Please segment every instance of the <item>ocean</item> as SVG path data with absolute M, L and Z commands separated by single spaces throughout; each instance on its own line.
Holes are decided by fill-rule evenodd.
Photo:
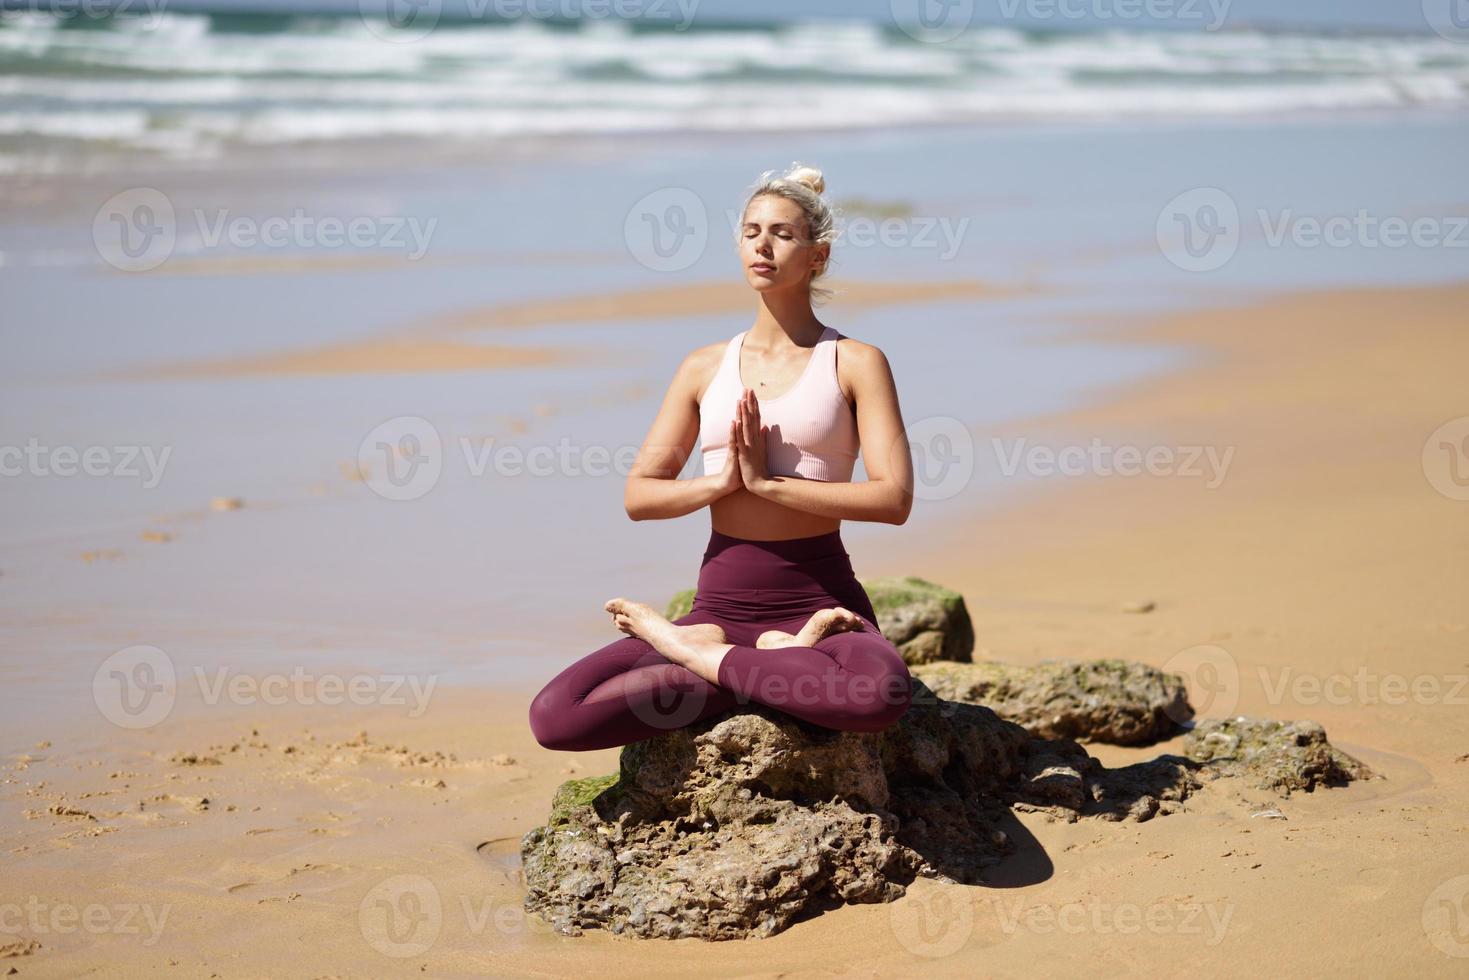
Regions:
M 932 123 L 1006 123 L 1226 117 L 1348 110 L 1463 110 L 1469 103 L 1469 46 L 1431 31 L 1337 31 L 1214 24 L 1208 6 L 1198 5 L 1199 30 L 1160 30 L 1128 22 L 1056 26 L 964 24 L 958 31 L 921 32 L 886 19 L 730 21 L 669 6 L 667 18 L 554 20 L 529 16 L 506 20 L 435 18 L 391 21 L 362 16 L 177 9 L 163 0 L 124 0 L 112 16 L 88 16 L 80 0 L 45 11 L 0 11 L 0 174 L 95 169 L 137 156 L 148 162 L 229 160 L 232 150 L 381 139 L 496 143 L 561 136 L 875 128 Z

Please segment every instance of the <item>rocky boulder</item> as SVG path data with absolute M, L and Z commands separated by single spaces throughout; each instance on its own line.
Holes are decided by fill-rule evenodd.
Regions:
M 1065 738 L 1123 745 L 1147 744 L 1173 736 L 1193 715 L 1183 678 L 1146 665 L 1114 659 L 1088 661 L 1048 661 L 1029 667 L 992 662 L 934 663 L 912 667 L 911 672 L 943 699 L 984 705 L 1040 738 Z
M 594 927 L 643 937 L 729 939 L 771 935 L 808 916 L 847 903 L 892 902 L 918 874 L 949 882 L 976 883 L 1015 846 L 1003 828 L 1011 809 L 1044 812 L 1061 819 L 1145 820 L 1179 810 L 1211 763 L 1172 755 L 1109 770 L 1073 741 L 1040 739 L 985 707 L 944 700 L 917 681 L 913 704 L 898 722 L 881 733 L 834 732 L 755 704 L 622 748 L 619 773 L 567 782 L 557 791 L 547 825 L 529 831 L 520 842 L 527 908 L 567 935 Z
M 1231 719 L 1202 721 L 1189 732 L 1184 741 L 1184 754 L 1213 778 L 1234 777 L 1246 780 L 1254 787 L 1287 796 L 1293 791 L 1312 791 L 1319 787 L 1340 786 L 1354 780 L 1377 778 L 1376 774 L 1360 761 L 1334 748 L 1328 741 L 1323 727 L 1312 721 L 1287 722 L 1237 717 Z

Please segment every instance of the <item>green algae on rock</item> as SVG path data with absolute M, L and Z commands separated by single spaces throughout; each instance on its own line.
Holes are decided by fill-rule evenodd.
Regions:
M 1183 678 L 1143 664 L 1113 659 L 1089 661 L 1049 660 L 1036 665 L 1015 665 L 992 662 L 956 663 L 937 662 L 913 667 L 911 672 L 944 699 L 987 706 L 1039 738 L 1066 738 L 1123 745 L 1147 744 L 1175 734 L 1193 715 Z
M 1198 784 L 1179 759 L 1109 771 L 1072 741 L 1041 741 L 987 708 L 942 700 L 918 682 L 910 709 L 890 728 L 878 733 L 842 732 L 815 726 L 756 703 L 622 748 L 618 774 L 569 781 L 556 791 L 548 824 L 525 833 L 521 845 L 526 911 L 538 913 L 560 933 L 574 935 L 589 927 L 655 938 L 737 939 L 775 934 L 803 916 L 849 903 L 893 902 L 918 875 L 974 885 L 1014 847 L 1003 828 L 1012 805 L 1071 819 L 1143 820 L 1174 810 Z
M 1378 778 L 1368 766 L 1331 746 L 1322 725 L 1309 721 L 1282 721 L 1237 717 L 1229 719 L 1210 719 L 1199 722 L 1186 736 L 1184 750 L 1186 757 L 1201 764 L 1211 776 L 1248 778 L 1255 787 L 1288 796 L 1293 791 L 1311 791 L 1322 786 L 1340 786 L 1354 780 Z

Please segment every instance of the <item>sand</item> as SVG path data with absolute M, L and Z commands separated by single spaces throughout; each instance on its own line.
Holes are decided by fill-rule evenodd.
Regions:
M 1464 415 L 1469 286 L 1284 295 L 1251 305 L 1130 325 L 1097 324 L 1092 340 L 1196 343 L 1213 350 L 1209 360 L 1078 410 L 976 435 L 976 453 L 994 455 L 991 436 L 1061 449 L 1113 431 L 1136 431 L 1139 447 L 1212 447 L 1227 464 L 1217 485 L 1185 465 L 1158 475 L 1071 475 L 1035 485 L 1020 505 L 977 513 L 941 540 L 903 540 L 865 565 L 878 574 L 916 573 L 963 591 L 974 618 L 980 655 L 1025 662 L 1056 656 L 1119 656 L 1188 671 L 1202 712 L 1312 719 L 1387 778 L 1287 800 L 1206 789 L 1182 813 L 1138 825 L 1021 817 L 1037 844 L 1012 858 L 987 889 L 917 882 L 899 903 L 840 908 L 766 940 L 718 944 L 632 940 L 595 932 L 568 939 L 521 913 L 514 871 L 519 834 L 543 820 L 552 791 L 565 778 L 613 771 L 618 750 L 563 754 L 540 749 L 524 724 L 530 691 L 434 689 L 420 715 L 410 692 L 402 704 L 205 705 L 188 684 L 166 725 L 79 734 L 63 720 L 36 729 L 35 744 L 4 759 L 5 900 L 0 909 L 0 968 L 26 976 L 211 976 L 558 975 L 933 976 L 1142 973 L 1213 976 L 1265 969 L 1290 975 L 1364 974 L 1463 975 L 1469 961 L 1469 619 L 1469 502 L 1455 498 L 1447 458 L 1423 447 L 1438 426 Z M 1110 763 L 1148 757 L 1164 747 L 1094 750 Z
M 203 378 L 315 376 L 504 370 L 574 362 L 595 364 L 608 353 L 587 350 L 574 354 L 562 350 L 470 342 L 460 339 L 466 331 L 499 331 L 570 322 L 610 322 L 632 318 L 664 318 L 734 313 L 749 308 L 749 289 L 738 283 L 710 282 L 561 299 L 541 299 L 483 307 L 406 324 L 401 329 L 387 334 L 314 347 L 259 355 L 169 363 L 99 375 L 101 379 L 144 380 Z M 843 311 L 853 312 L 908 303 L 952 299 L 991 299 L 1030 291 L 1028 287 L 1003 288 L 971 280 L 929 282 L 879 283 L 837 281 L 829 285 L 839 294 Z

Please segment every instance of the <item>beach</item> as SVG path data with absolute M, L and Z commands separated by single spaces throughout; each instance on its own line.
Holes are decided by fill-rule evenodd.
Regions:
M 994 432 L 1057 447 L 1135 426 L 1165 446 L 1231 446 L 1237 451 L 1217 487 L 1190 473 L 1063 478 L 999 513 L 953 525 L 942 549 L 904 542 L 899 528 L 880 557 L 854 553 L 866 574 L 918 574 L 962 591 L 975 620 L 978 656 L 1024 663 L 1057 656 L 1120 657 L 1159 666 L 1203 643 L 1228 652 L 1239 680 L 1221 693 L 1190 688 L 1201 714 L 1310 719 L 1386 778 L 1274 802 L 1213 788 L 1191 799 L 1184 812 L 1138 825 L 1021 818 L 1041 849 L 1010 860 L 1051 873 L 1026 887 L 966 887 L 919 880 L 897 904 L 842 907 L 766 940 L 726 943 L 636 941 L 598 933 L 567 939 L 520 911 L 515 868 L 520 834 L 544 819 L 552 791 L 564 779 L 615 771 L 617 751 L 554 753 L 535 745 L 523 718 L 532 688 L 458 685 L 362 706 L 307 683 L 308 697 L 271 705 L 268 688 L 210 705 L 219 677 L 183 680 L 168 724 L 136 732 L 52 721 L 30 725 L 36 745 L 14 746 L 6 765 L 7 890 L 36 896 L 36 948 L 12 960 L 24 976 L 141 975 L 174 966 L 189 975 L 367 975 L 408 966 L 435 975 L 683 974 L 688 968 L 753 975 L 831 975 L 837 961 L 871 974 L 1026 975 L 1041 961 L 1051 970 L 1108 968 L 1222 975 L 1243 955 L 1264 956 L 1292 974 L 1346 970 L 1452 976 L 1462 962 L 1436 946 L 1425 924 L 1434 890 L 1463 880 L 1469 776 L 1463 503 L 1434 490 L 1421 453 L 1429 434 L 1463 410 L 1455 368 L 1469 352 L 1462 321 L 1469 285 L 1427 288 L 1318 291 L 1103 330 L 1109 344 L 1166 341 L 1210 346 L 1209 361 L 1091 405 Z M 433 940 L 423 952 L 373 931 L 372 897 L 395 899 L 428 880 L 438 900 Z M 1091 747 L 1111 766 L 1169 751 L 1169 743 L 1147 748 Z M 92 928 L 46 915 L 67 905 L 95 909 Z M 1121 609 L 1139 598 L 1157 604 L 1144 616 Z M 1251 818 L 1270 802 L 1284 819 Z
M 0 18 L 0 264 L 0 845 L 0 973 L 17 976 L 683 976 L 1015 976 L 1085 971 L 1221 977 L 1264 966 L 1289 975 L 1462 975 L 1469 955 L 1469 408 L 1461 375 L 1469 353 L 1469 211 L 1459 167 L 1469 149 L 1469 51 L 1448 32 L 975 28 L 943 47 L 885 24 L 700 23 L 685 37 L 664 26 L 448 23 L 409 40 L 340 8 L 328 17 L 180 11 L 82 28 L 33 13 Z M 709 515 L 634 523 L 622 504 L 626 472 L 683 357 L 748 329 L 756 309 L 732 243 L 742 188 L 796 159 L 823 168 L 842 223 L 821 321 L 882 350 L 893 368 L 918 482 L 904 526 L 846 522 L 841 533 L 859 579 L 915 575 L 962 593 L 974 626 L 976 661 L 1123 658 L 1180 675 L 1200 718 L 1310 720 L 1380 777 L 1287 797 L 1221 780 L 1143 823 L 1014 814 L 1019 849 L 972 886 L 918 878 L 897 902 L 831 908 L 766 939 L 726 942 L 561 934 L 525 911 L 519 847 L 564 781 L 616 772 L 620 751 L 553 752 L 534 741 L 526 711 L 542 684 L 617 634 L 602 605 L 618 594 L 658 607 L 696 581 Z M 1152 746 L 1086 745 L 1108 767 L 1180 751 L 1182 735 Z

